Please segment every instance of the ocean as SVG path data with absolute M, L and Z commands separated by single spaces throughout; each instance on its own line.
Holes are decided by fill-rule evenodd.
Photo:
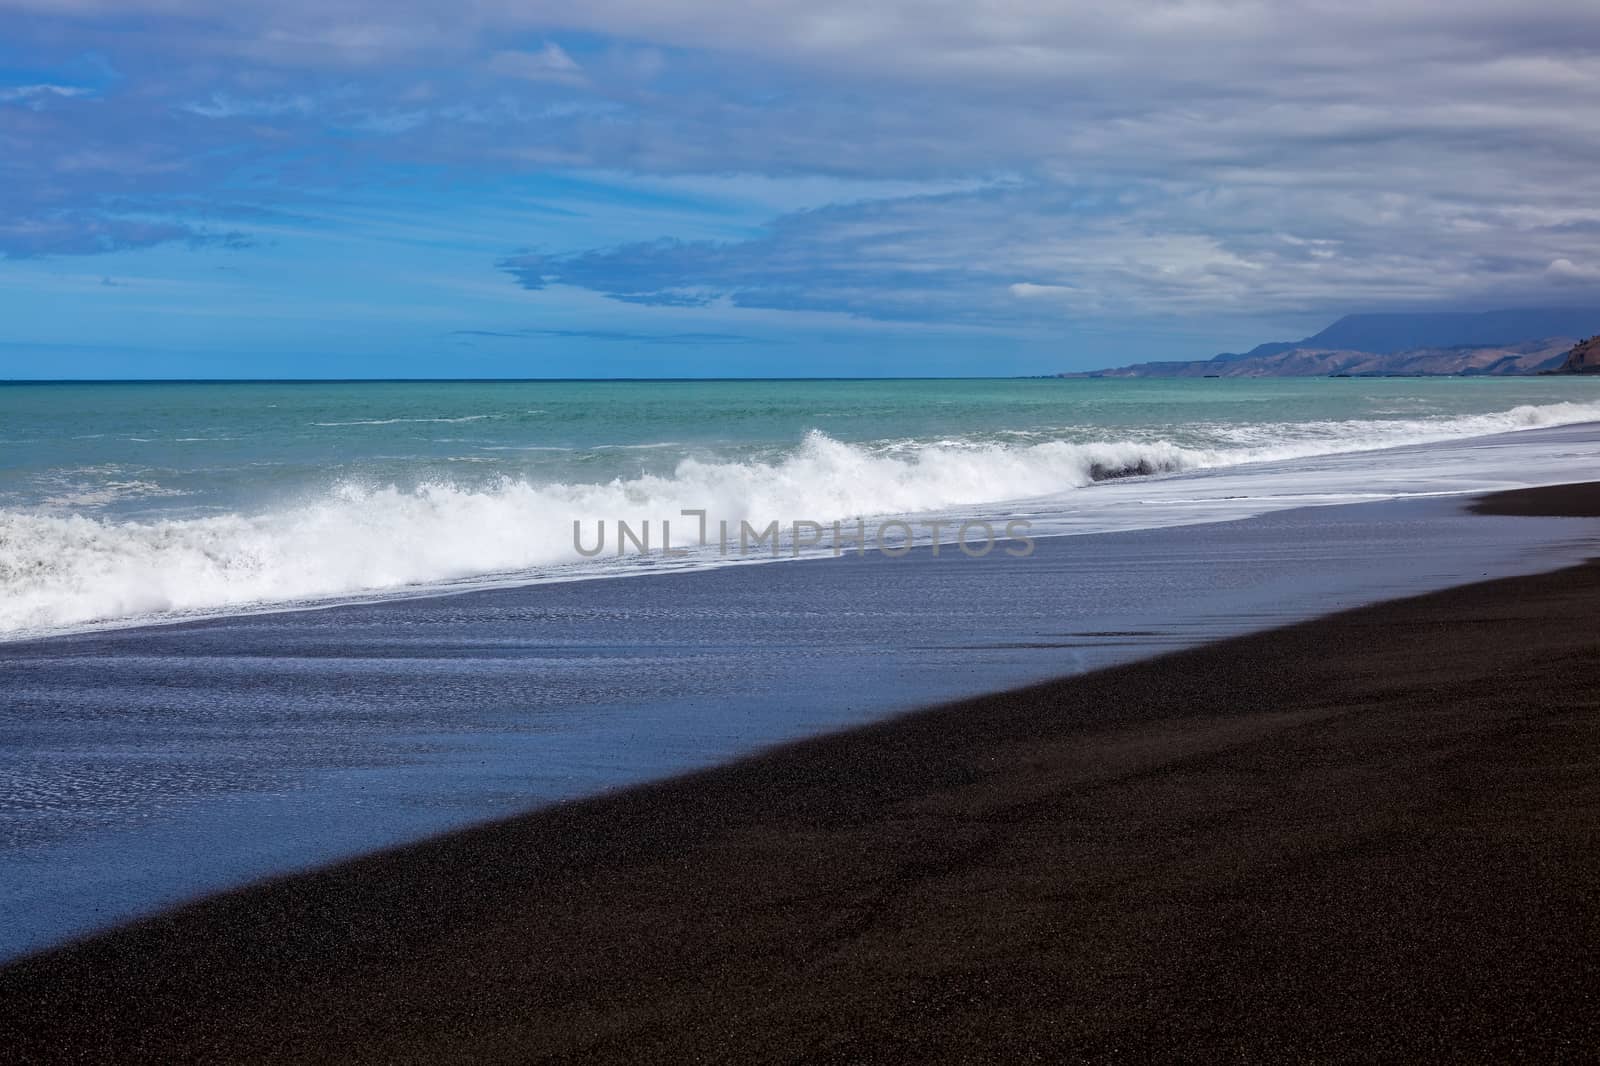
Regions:
M 17 955 L 218 890 L 554 803 L 708 766 L 772 745 L 949 700 L 1105 666 L 1395 596 L 1570 564 L 1597 553 L 1590 522 L 1466 515 L 1461 493 L 1594 478 L 1600 449 L 1600 380 L 1524 380 L 667 382 L 11 385 L 0 393 L 0 958 Z M 590 555 L 601 522 L 657 531 L 648 552 L 633 542 Z M 779 539 L 724 551 L 716 531 L 722 523 L 780 526 Z M 959 539 L 987 523 L 994 545 Z M 662 551 L 660 522 L 683 547 Z
M 1600 419 L 1600 380 L 1543 378 L 1134 381 L 1034 380 L 11 384 L 0 389 L 0 638 L 486 584 L 515 584 L 772 559 L 771 551 L 725 550 L 722 537 L 699 537 L 702 511 L 709 530 L 780 527 L 780 559 L 829 551 L 831 522 L 869 516 L 921 516 L 884 534 L 883 544 L 953 539 L 958 528 L 931 529 L 926 519 L 1025 519 L 1033 532 L 1092 532 L 1177 525 L 1301 503 L 1474 488 L 1471 470 L 1397 470 L 1380 458 L 1329 473 L 1303 463 L 1286 493 L 1281 464 Z M 1226 500 L 1205 481 L 1148 486 L 1150 477 L 1256 469 L 1262 477 L 1231 480 Z M 1088 488 L 1140 474 L 1139 504 Z M 672 556 L 662 553 L 662 534 L 676 524 Z M 640 550 L 639 531 L 654 533 L 653 553 Z M 876 548 L 882 521 L 864 534 Z M 619 521 L 635 538 L 619 544 Z

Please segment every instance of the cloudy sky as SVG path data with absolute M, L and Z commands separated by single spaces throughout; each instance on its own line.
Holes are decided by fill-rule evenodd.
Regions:
M 1600 6 L 1592 0 L 1309 1 L 770 0 L 742 4 L 674 0 L 0 0 L 0 376 L 524 376 L 1040 373 L 1151 358 L 1184 358 L 1306 335 L 1345 311 L 1583 304 L 1600 295 Z

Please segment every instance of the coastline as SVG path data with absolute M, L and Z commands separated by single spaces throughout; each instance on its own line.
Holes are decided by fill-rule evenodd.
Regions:
M 777 532 L 785 560 L 834 554 L 820 539 L 851 538 L 849 516 L 866 516 L 873 537 L 952 544 L 966 521 L 1026 522 L 1029 536 L 1093 534 L 1238 519 L 1296 505 L 1585 480 L 1593 456 L 1563 443 L 1592 442 L 1600 392 L 1524 382 L 1346 388 L 1330 382 L 1260 381 L 1219 389 L 1061 382 L 1044 389 L 995 380 L 981 387 L 927 382 L 906 392 L 863 385 L 707 387 L 676 406 L 644 386 L 372 386 L 369 390 L 284 388 L 263 397 L 211 385 L 177 388 L 162 402 L 52 394 L 0 412 L 14 438 L 14 472 L 0 472 L 0 540 L 13 547 L 11 565 L 0 572 L 0 643 L 385 600 L 771 560 L 760 543 L 745 552 L 738 523 Z M 692 536 L 683 510 L 706 510 L 709 534 L 727 519 L 737 552 L 720 535 Z M 133 432 L 121 423 L 150 406 L 166 412 L 163 423 Z M 109 432 L 66 433 L 85 419 Z M 624 551 L 619 523 L 626 521 L 637 542 Z M 573 538 L 580 525 L 594 539 L 582 549 Z M 615 535 L 597 555 L 604 520 Z
M 961 1060 L 977 1055 L 1268 1059 L 1577 1054 L 1600 1038 L 1594 959 L 1600 958 L 1600 721 L 1594 713 L 1600 562 L 1455 588 L 940 707 L 789 746 L 708 771 L 572 803 L 209 899 L 0 969 L 0 1040 L 22 1059 L 435 1061 L 561 1059 Z M 1600 484 L 1488 499 L 1492 514 L 1595 514 Z
M 0 804 L 0 963 L 225 891 L 566 802 L 715 766 L 785 743 L 915 711 L 1314 618 L 1344 608 L 1574 564 L 1591 557 L 1595 540 L 1583 520 L 1471 516 L 1454 495 L 1286 509 L 1229 522 L 1042 539 L 1026 559 L 995 552 L 981 559 L 919 547 L 901 559 L 872 555 L 534 586 L 65 636 L 0 648 L 0 778 L 8 779 L 7 803 Z M 1490 483 L 1529 457 L 1528 447 L 1483 445 Z M 1542 431 L 1533 456 L 1588 443 L 1584 434 Z M 1200 498 L 1233 495 L 1228 478 L 1192 480 Z M 1431 482 L 1449 484 L 1432 451 Z

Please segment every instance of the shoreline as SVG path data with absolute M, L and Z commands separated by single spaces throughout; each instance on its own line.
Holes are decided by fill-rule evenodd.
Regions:
M 0 657 L 0 684 L 11 697 L 0 713 L 0 770 L 23 800 L 0 811 L 0 963 L 219 893 L 561 803 L 720 765 L 771 747 L 915 711 L 1318 617 L 1342 608 L 1580 563 L 1594 553 L 1586 524 L 1567 519 L 1477 518 L 1448 497 L 1284 510 L 1250 519 L 1163 530 L 1042 539 L 1032 557 L 942 558 L 923 548 L 895 561 L 867 557 L 502 590 L 64 638 Z
M 51 585 L 66 606 L 34 607 L 31 615 L 0 611 L 0 651 L 66 638 L 155 629 L 475 593 L 681 572 L 703 572 L 729 566 L 820 561 L 856 555 L 854 546 L 830 553 L 826 531 L 842 523 L 849 544 L 851 522 L 869 522 L 879 541 L 868 553 L 883 556 L 883 529 L 904 522 L 917 549 L 935 544 L 955 552 L 955 529 L 969 517 L 1007 528 L 1017 520 L 1024 540 L 1170 529 L 1257 517 L 1303 506 L 1341 506 L 1362 502 L 1473 494 L 1526 484 L 1525 470 L 1539 469 L 1538 479 L 1560 483 L 1588 477 L 1591 471 L 1563 446 L 1571 441 L 1593 442 L 1600 421 L 1513 424 L 1514 409 L 1459 417 L 1480 422 L 1467 436 L 1396 438 L 1377 443 L 1348 440 L 1333 450 L 1314 449 L 1250 458 L 1243 446 L 1220 461 L 1169 467 L 1141 452 L 1110 463 L 1111 476 L 1093 475 L 1100 461 L 1078 455 L 1089 483 L 1036 496 L 1007 496 L 989 501 L 823 522 L 822 542 L 796 551 L 794 520 L 770 516 L 780 527 L 772 557 L 758 545 L 750 552 L 692 546 L 683 558 L 646 550 L 625 553 L 620 544 L 589 559 L 551 557 L 542 561 L 417 573 L 405 579 L 299 588 L 291 595 L 281 589 L 235 597 L 226 580 L 192 601 L 169 599 L 193 574 L 172 571 L 173 560 L 140 540 L 130 546 L 137 552 L 155 551 L 147 561 L 158 578 L 150 588 L 121 570 L 85 573 L 79 585 Z M 102 584 L 122 589 L 110 604 L 96 600 L 88 614 L 77 596 Z M 109 514 L 87 516 L 120 544 L 122 526 Z M 248 523 L 283 514 L 270 510 L 227 512 Z M 226 564 L 231 543 L 213 544 L 203 537 L 199 553 L 219 552 Z M 169 606 L 136 610 L 127 606 L 129 596 Z M 502 519 L 501 501 L 491 493 L 479 501 Z M 1417 475 L 1396 477 L 1389 464 L 1414 465 Z M 1300 481 L 1305 463 L 1317 469 L 1309 488 Z M 433 534 L 471 535 L 472 530 L 450 526 Z M 192 534 L 195 515 L 173 519 Z M 649 543 L 650 521 L 668 521 L 659 517 L 642 522 L 643 541 Z M 941 538 L 924 535 L 929 525 L 945 531 Z M 563 524 L 558 537 L 565 552 L 569 532 Z M 313 546 L 299 546 L 326 565 Z M 1374 479 L 1387 488 L 1374 494 Z M 43 589 L 23 590 L 37 599 Z
M 928 710 L 797 743 L 698 773 L 552 808 L 222 895 L 0 968 L 0 1038 L 30 1062 L 113 1054 L 119 1061 L 624 1058 L 961 1059 L 975 1054 L 1264 1058 L 1576 1052 L 1600 1038 L 1593 959 L 1599 958 L 1600 722 L 1592 711 L 1600 561 L 1560 571 L 1453 588 Z M 1492 514 L 1597 513 L 1600 484 L 1487 497 Z

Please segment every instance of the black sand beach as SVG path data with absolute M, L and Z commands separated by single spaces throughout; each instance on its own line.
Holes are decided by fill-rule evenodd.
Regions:
M 0 970 L 0 1057 L 19 1062 L 336 1061 L 887 1061 L 1584 1059 L 1600 1040 L 1600 562 L 1370 607 L 1072 679 L 953 704 L 670 781 L 553 809 L 215 898 Z M 1487 500 L 1492 513 L 1596 514 L 1600 483 Z

